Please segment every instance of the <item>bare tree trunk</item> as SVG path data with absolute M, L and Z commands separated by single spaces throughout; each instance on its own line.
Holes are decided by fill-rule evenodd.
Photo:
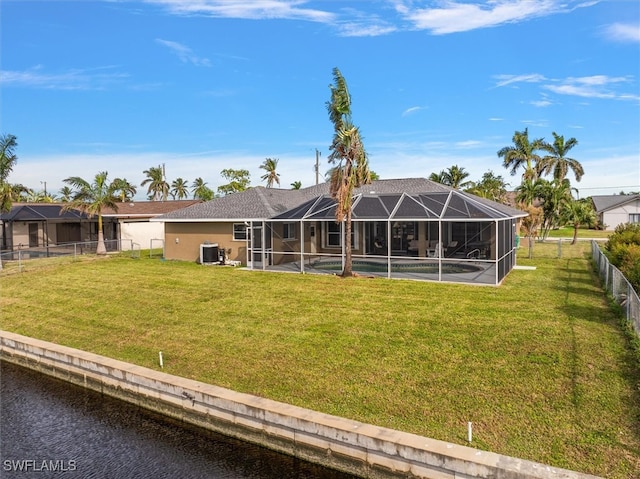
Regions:
M 351 208 L 349 208 L 346 214 L 345 229 L 345 236 L 344 240 L 345 250 L 345 264 L 343 272 L 341 277 L 349 277 L 353 276 L 352 267 L 352 254 L 351 233 L 352 229 L 351 214 Z
M 98 217 L 98 242 L 96 252 L 97 255 L 106 255 L 107 251 L 106 250 L 105 242 L 104 241 L 102 216 L 100 214 Z
M 577 223 L 575 224 L 574 225 L 574 232 L 573 239 L 571 244 L 574 245 L 576 244 L 578 235 L 579 224 Z

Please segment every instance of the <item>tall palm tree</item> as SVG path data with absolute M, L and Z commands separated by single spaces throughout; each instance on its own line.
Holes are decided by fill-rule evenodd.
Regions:
M 569 180 L 565 178 L 564 180 L 554 180 L 550 182 L 543 180 L 543 185 L 540 191 L 540 196 L 543 202 L 542 206 L 543 210 L 543 241 L 547 238 L 551 229 L 559 225 L 561 211 L 566 203 L 573 200 L 572 193 L 576 189 L 571 187 Z
M 539 167 L 539 174 L 546 175 L 552 172 L 554 180 L 560 181 L 564 180 L 570 170 L 573 171 L 575 178 L 579 182 L 584 174 L 584 170 L 580 162 L 567 156 L 568 152 L 579 143 L 575 138 L 571 138 L 565 141 L 563 136 L 558 135 L 553 131 L 554 142 L 551 144 L 543 142 L 541 146 L 543 150 L 549 153 L 540 160 Z
M 126 202 L 131 201 L 137 192 L 137 188 L 127 180 L 123 178 L 115 178 L 112 183 L 120 202 Z
M 260 166 L 260 168 L 265 170 L 267 172 L 260 178 L 267 182 L 266 187 L 271 188 L 274 182 L 280 185 L 280 176 L 276 169 L 279 161 L 278 159 L 266 158 Z
M 345 223 L 344 234 L 345 260 L 344 269 L 342 273 L 343 277 L 352 276 L 352 197 L 354 188 L 371 183 L 368 159 L 359 130 L 351 121 L 351 99 L 346 82 L 337 66 L 333 71 L 334 84 L 330 85 L 331 93 L 331 100 L 326 103 L 330 119 L 334 126 L 334 134 L 332 143 L 330 147 L 331 153 L 328 158 L 329 162 L 335 166 L 330 178 L 330 194 L 337 201 L 336 214 L 336 223 Z
M 214 192 L 208 187 L 206 182 L 199 176 L 193 183 L 192 187 L 192 191 L 194 199 L 200 199 L 206 201 L 212 200 L 214 196 Z
M 528 129 L 521 132 L 516 131 L 513 136 L 512 140 L 514 144 L 513 146 L 506 146 L 498 151 L 497 155 L 503 159 L 503 166 L 509 169 L 512 176 L 516 174 L 521 167 L 524 167 L 523 179 L 528 179 L 535 180 L 538 175 L 536 168 L 541 159 L 535 152 L 541 149 L 543 144 L 543 139 L 536 139 L 530 141 L 528 135 Z
M 298 180 L 297 180 L 293 182 L 289 185 L 291 186 L 293 190 L 299 190 L 302 186 L 302 182 Z
M 141 186 L 149 185 L 147 190 L 149 200 L 158 201 L 166 201 L 169 193 L 169 185 L 165 180 L 165 176 L 164 166 L 152 167 L 142 172 L 148 177 L 141 183 Z
M 174 199 L 182 200 L 189 196 L 188 185 L 188 181 L 181 178 L 178 178 L 171 183 L 171 189 L 170 193 Z
M 63 180 L 67 184 L 74 188 L 75 192 L 70 202 L 63 206 L 63 210 L 76 209 L 87 214 L 89 217 L 98 216 L 98 241 L 96 254 L 101 255 L 106 254 L 106 249 L 104 241 L 102 211 L 106 208 L 111 208 L 117 211 L 118 198 L 116 194 L 116 186 L 108 181 L 108 173 L 106 172 L 99 172 L 91 183 L 79 177 L 70 177 Z

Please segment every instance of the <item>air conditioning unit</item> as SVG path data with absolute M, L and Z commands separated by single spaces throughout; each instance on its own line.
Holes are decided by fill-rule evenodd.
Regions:
M 204 265 L 220 264 L 220 252 L 219 248 L 218 243 L 214 243 L 210 244 L 206 243 L 200 245 L 200 263 Z

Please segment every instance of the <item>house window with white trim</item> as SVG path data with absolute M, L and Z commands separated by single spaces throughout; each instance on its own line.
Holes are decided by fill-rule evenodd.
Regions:
M 247 226 L 243 223 L 234 223 L 233 226 L 233 240 L 236 241 L 245 241 L 247 238 Z
M 324 243 L 324 247 L 333 248 L 341 248 L 341 227 L 340 223 L 330 222 L 323 223 L 324 227 L 324 235 L 323 239 Z M 356 224 L 352 222 L 352 232 L 351 237 L 352 243 L 352 247 L 355 248 L 358 241 L 358 229 Z
M 632 213 L 630 214 L 629 215 L 629 223 L 640 223 L 640 213 Z
M 296 224 L 294 223 L 283 223 L 283 237 L 282 235 L 283 240 L 292 240 L 296 239 Z

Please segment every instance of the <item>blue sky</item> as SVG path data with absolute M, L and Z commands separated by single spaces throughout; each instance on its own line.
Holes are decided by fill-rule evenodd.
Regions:
M 512 143 L 513 132 L 528 129 L 530 138 L 552 139 L 552 132 L 579 140 L 570 156 L 582 162 L 586 174 L 577 186 L 581 197 L 640 189 L 640 4 L 636 0 L 606 1 L 541 0 L 447 1 L 388 0 L 364 1 L 244 0 L 49 1 L 3 0 L 0 6 L 0 132 L 18 136 L 18 163 L 8 181 L 57 193 L 67 176 L 91 178 L 101 170 L 139 185 L 145 179 L 144 169 L 165 164 L 167 180 L 203 178 L 213 190 L 225 182 L 219 174 L 224 167 L 249 169 L 253 186 L 262 184 L 259 166 L 266 158 L 278 158 L 282 188 L 297 180 L 307 187 L 315 183 L 315 150 L 320 151 L 320 171 L 325 173 L 333 130 L 324 104 L 329 100 L 333 66 L 341 69 L 352 96 L 353 121 L 361 130 L 372 168 L 383 178 L 425 177 L 454 165 L 464 167 L 476 181 L 488 170 L 503 176 L 513 189 L 521 179 L 508 174 L 496 152 Z M 138 187 L 138 200 L 146 196 L 146 188 Z

